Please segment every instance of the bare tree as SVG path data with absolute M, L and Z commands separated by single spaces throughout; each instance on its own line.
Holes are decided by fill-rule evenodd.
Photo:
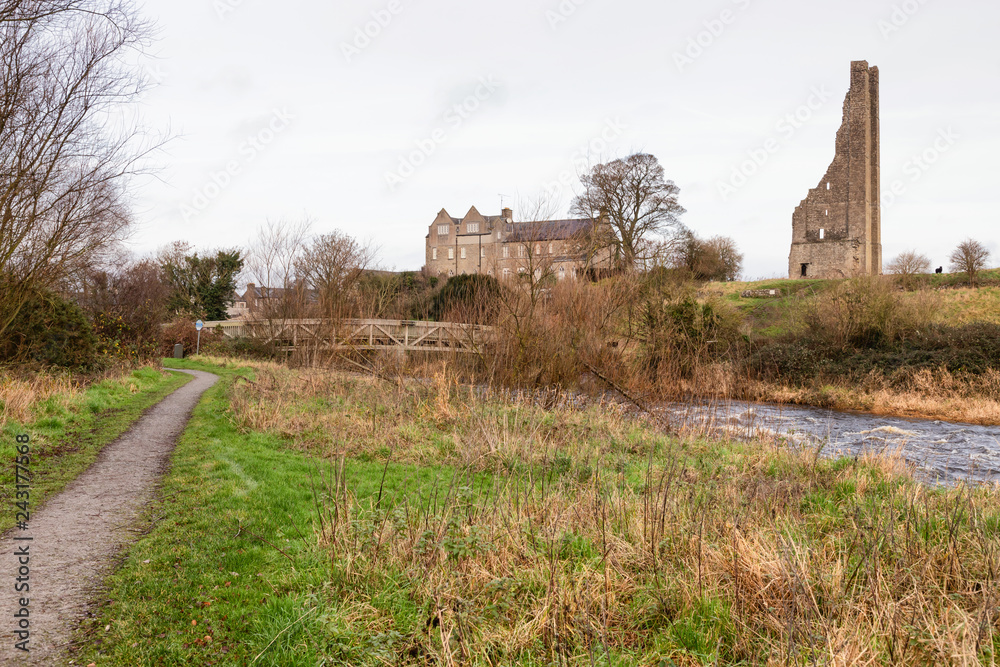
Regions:
M 721 270 L 717 278 L 726 281 L 735 281 L 739 279 L 742 273 L 744 256 L 739 250 L 735 242 L 731 237 L 715 236 L 708 240 L 706 244 L 710 251 L 718 258 Z
M 151 30 L 130 5 L 116 0 L 0 0 L 0 283 L 0 337 L 16 316 L 31 289 L 53 287 L 94 265 L 128 233 L 131 221 L 126 192 L 129 177 L 142 171 L 141 160 L 152 148 L 140 129 L 122 120 L 122 108 L 134 102 L 147 85 L 144 77 L 134 65 L 135 56 L 146 46 Z
M 686 211 L 678 202 L 679 189 L 672 181 L 664 179 L 664 172 L 656 157 L 650 154 L 638 153 L 628 157 L 597 165 L 581 177 L 584 192 L 575 199 L 571 208 L 572 213 L 596 220 L 607 220 L 612 235 L 610 240 L 617 262 L 622 269 L 634 270 L 656 244 L 649 241 L 654 237 L 668 240 L 684 227 L 678 218 Z
M 887 272 L 893 274 L 903 276 L 912 276 L 918 274 L 929 272 L 931 265 L 930 259 L 925 255 L 918 253 L 914 250 L 909 250 L 899 254 L 889 262 L 886 268 Z
M 346 234 L 336 230 L 316 237 L 302 252 L 296 261 L 296 269 L 304 287 L 315 295 L 321 316 L 327 319 L 334 320 L 347 316 L 357 284 L 366 271 L 373 268 L 378 250 L 371 242 L 361 242 Z
M 903 287 L 908 289 L 912 287 L 915 280 L 915 276 L 929 272 L 931 267 L 931 260 L 925 255 L 918 253 L 914 250 L 909 250 L 901 253 L 891 260 L 886 267 L 887 273 L 896 275 Z
M 297 222 L 281 220 L 268 220 L 258 230 L 256 236 L 251 242 L 244 270 L 244 274 L 260 293 L 251 295 L 248 306 L 252 303 L 251 314 L 252 319 L 273 322 L 303 317 L 306 303 L 296 271 L 299 260 L 309 237 L 312 222 L 309 217 Z
M 678 243 L 674 246 L 671 261 L 672 266 L 685 272 L 688 276 L 698 280 L 732 281 L 738 279 L 742 271 L 743 254 L 739 252 L 734 240 L 728 237 L 717 236 L 707 240 L 700 239 L 693 231 L 686 230 L 680 234 Z
M 949 256 L 952 272 L 964 272 L 972 285 L 976 285 L 979 272 L 985 269 L 991 253 L 983 244 L 970 238 L 959 244 Z
M 95 329 L 102 337 L 130 344 L 135 353 L 140 356 L 152 355 L 158 352 L 162 331 L 161 324 L 167 320 L 167 304 L 170 294 L 170 288 L 161 265 L 149 258 L 136 260 L 122 260 L 117 266 L 92 271 L 82 285 L 79 300 L 81 306 L 89 313 Z

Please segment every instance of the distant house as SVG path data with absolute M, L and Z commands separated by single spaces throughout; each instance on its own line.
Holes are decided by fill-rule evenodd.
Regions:
M 253 283 L 249 283 L 241 296 L 238 292 L 234 296 L 233 305 L 226 310 L 230 319 L 252 319 L 274 313 L 281 310 L 281 304 L 295 292 L 291 289 L 258 286 Z M 314 295 L 310 292 L 306 295 L 310 301 L 314 301 Z
M 425 240 L 425 272 L 433 276 L 447 277 L 465 274 L 483 273 L 501 278 L 532 272 L 538 278 L 548 274 L 557 279 L 575 278 L 590 269 L 610 267 L 610 251 L 593 252 L 600 224 L 592 219 L 576 219 L 514 222 L 512 210 L 504 207 L 500 216 L 484 216 L 473 206 L 464 218 L 455 218 L 442 209 L 429 227 Z

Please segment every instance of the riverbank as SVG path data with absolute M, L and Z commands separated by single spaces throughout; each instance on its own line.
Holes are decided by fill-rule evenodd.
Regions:
M 215 365 L 183 364 L 219 373 L 224 380 L 206 395 L 178 447 L 157 514 L 164 516 L 128 555 L 80 648 L 81 664 L 212 664 L 313 665 L 319 662 L 364 665 L 712 664 L 733 665 L 802 663 L 993 664 L 1000 636 L 995 575 L 1000 569 L 1000 490 L 993 488 L 932 488 L 918 483 L 899 459 L 888 457 L 824 458 L 810 448 L 668 435 L 610 405 L 567 409 L 480 395 L 441 373 L 427 384 L 361 377 L 220 360 Z
M 749 383 L 746 393 L 750 401 L 807 406 L 844 411 L 854 411 L 892 417 L 938 420 L 990 426 L 1000 425 L 1000 399 L 993 398 L 1000 395 L 1000 374 L 994 373 L 982 382 L 983 387 L 970 391 L 966 385 L 959 383 L 945 370 L 936 374 L 927 372 L 925 390 L 896 391 L 891 389 L 867 389 L 862 386 L 847 386 L 827 384 L 805 387 L 791 387 L 779 384 L 763 382 Z M 997 385 L 992 390 L 987 384 Z

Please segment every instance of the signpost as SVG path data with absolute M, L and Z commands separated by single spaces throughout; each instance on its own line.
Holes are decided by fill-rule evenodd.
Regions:
M 200 333 L 204 326 L 203 320 L 198 319 L 195 324 L 196 331 L 198 332 L 197 339 L 197 343 L 196 354 L 200 354 Z

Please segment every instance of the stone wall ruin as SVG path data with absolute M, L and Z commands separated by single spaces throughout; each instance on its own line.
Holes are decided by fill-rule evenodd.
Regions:
M 825 175 L 795 210 L 793 216 L 793 236 L 789 259 L 789 278 L 846 278 L 867 275 L 880 275 L 882 271 L 879 195 L 880 188 L 878 67 L 869 67 L 867 61 L 853 61 L 851 65 L 851 86 L 844 103 L 843 122 L 837 133 L 835 156 Z

